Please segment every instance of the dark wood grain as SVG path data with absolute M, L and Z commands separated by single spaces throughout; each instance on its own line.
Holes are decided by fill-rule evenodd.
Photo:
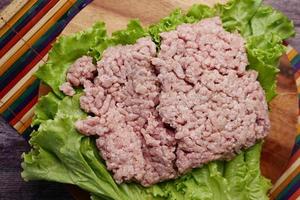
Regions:
M 21 179 L 20 174 L 21 169 L 20 165 L 21 161 L 21 154 L 29 149 L 28 145 L 18 133 L 12 129 L 2 120 L 0 120 L 0 200 L 45 200 L 51 199 L 61 200 L 65 199 L 67 200 L 72 198 L 65 189 L 65 186 L 60 184 L 43 182 L 25 182 Z M 296 131 L 295 127 L 297 111 L 297 103 L 296 90 L 293 77 L 291 72 L 284 63 L 281 73 L 278 78 L 278 91 L 280 95 L 271 103 L 271 109 L 272 129 L 271 134 L 265 143 L 266 148 L 263 153 L 263 160 L 262 165 L 263 173 L 273 180 L 276 180 L 284 168 L 293 142 L 293 138 L 286 138 L 286 135 L 290 135 L 292 131 Z M 265 2 L 272 5 L 282 11 L 292 19 L 293 19 L 298 33 L 300 32 L 300 0 L 266 0 Z M 158 19 L 166 13 L 158 9 L 156 13 L 147 14 L 138 12 L 134 10 L 130 10 L 130 16 L 127 15 L 129 11 L 122 9 L 123 21 L 117 21 L 113 18 L 105 17 L 103 13 L 103 19 L 108 22 L 110 30 L 113 30 L 112 26 L 119 28 L 123 27 L 129 18 L 141 16 L 145 23 L 150 23 L 146 16 L 154 15 Z M 300 38 L 298 34 L 294 39 L 288 40 L 294 47 L 300 49 Z M 83 19 L 75 19 L 73 25 L 73 30 L 77 31 L 81 29 L 76 23 L 80 23 Z M 101 6 L 104 1 L 100 0 L 94 0 L 93 5 Z M 278 142 L 274 143 L 271 138 L 281 138 L 285 137 Z M 97 13 L 85 13 L 92 17 L 96 17 Z M 267 170 L 275 167 L 280 170 L 273 171 Z M 170 11 L 177 3 L 173 3 L 169 9 Z M 162 4 L 168 5 L 166 0 L 162 0 Z M 64 33 L 67 34 L 71 31 L 67 28 Z M 108 10 L 107 13 L 114 11 Z M 281 124 L 287 124 L 284 126 Z

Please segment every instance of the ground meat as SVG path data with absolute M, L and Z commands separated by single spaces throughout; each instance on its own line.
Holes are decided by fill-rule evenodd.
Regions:
M 176 30 L 161 34 L 161 40 L 160 52 L 156 55 L 156 47 L 149 37 L 139 39 L 136 44 L 132 45 L 110 47 L 104 52 L 100 61 L 94 66 L 91 58 L 85 56 L 77 60 L 68 71 L 66 83 L 59 88 L 66 94 L 72 96 L 75 92 L 72 87 L 83 86 L 84 94 L 80 99 L 80 107 L 91 115 L 86 119 L 77 121 L 75 125 L 78 131 L 88 136 L 97 135 L 96 143 L 101 155 L 106 162 L 107 168 L 112 171 L 115 180 L 119 183 L 126 181 L 135 181 L 147 186 L 169 179 L 175 178 L 191 169 L 213 160 L 230 158 L 241 150 L 254 144 L 257 140 L 265 137 L 270 127 L 267 105 L 264 92 L 257 80 L 257 72 L 245 70 L 248 63 L 243 38 L 238 34 L 226 32 L 222 27 L 220 18 L 216 17 L 203 20 L 195 24 L 185 24 L 178 26 Z
M 144 38 L 137 41 L 136 45 L 118 46 L 109 48 L 105 51 L 101 60 L 97 64 L 97 68 L 98 76 L 94 78 L 94 83 L 88 82 L 84 87 L 85 94 L 80 98 L 80 105 L 87 113 L 93 113 L 96 117 L 91 117 L 77 122 L 76 126 L 79 131 L 87 135 L 98 135 L 99 137 L 96 141 L 97 145 L 101 152 L 102 157 L 106 160 L 107 168 L 112 171 L 117 182 L 136 180 L 145 186 L 153 184 L 163 180 L 174 178 L 176 174 L 174 167 L 176 142 L 174 136 L 174 132 L 169 131 L 164 127 L 156 109 L 158 102 L 158 97 L 160 90 L 151 60 L 156 54 L 156 47 L 150 38 Z
M 207 19 L 195 24 L 185 24 L 180 26 L 174 31 L 162 33 L 161 50 L 156 58 L 151 61 L 159 71 L 158 77 L 161 83 L 162 90 L 159 99 L 160 103 L 157 108 L 163 121 L 176 129 L 175 137 L 178 145 L 176 153 L 176 165 L 179 172 L 183 173 L 191 169 L 213 160 L 229 158 L 237 152 L 254 144 L 257 140 L 265 137 L 270 127 L 267 105 L 264 92 L 257 80 L 257 73 L 253 71 L 246 71 L 247 57 L 242 37 L 236 34 L 228 33 L 222 28 L 220 18 Z
M 72 96 L 75 95 L 75 91 L 71 84 L 69 83 L 71 82 L 66 82 L 62 84 L 59 89 L 65 94 L 68 96 Z
M 93 61 L 92 57 L 87 56 L 83 56 L 83 57 L 78 58 L 70 67 L 67 72 L 66 78 L 67 82 L 60 86 L 60 90 L 65 94 L 69 96 L 74 96 L 75 92 L 72 86 L 73 86 L 77 87 L 81 85 L 88 84 L 87 82 L 89 82 L 94 78 L 94 74 L 96 71 L 96 66 L 91 62 Z

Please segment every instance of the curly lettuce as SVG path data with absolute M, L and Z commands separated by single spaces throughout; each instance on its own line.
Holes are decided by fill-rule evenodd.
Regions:
M 39 99 L 39 103 L 36 106 L 34 110 L 34 116 L 32 122 L 32 126 L 39 125 L 43 122 L 49 119 L 54 119 L 56 113 L 58 109 L 58 105 L 60 101 L 54 93 L 51 92 L 44 96 L 43 96 Z M 48 109 L 45 109 L 46 108 Z
M 35 111 L 33 125 L 39 125 L 38 129 L 31 134 L 30 143 L 32 147 L 31 151 L 23 154 L 22 173 L 23 180 L 47 180 L 76 185 L 90 192 L 92 200 L 109 199 L 122 200 L 139 199 L 160 200 L 164 199 L 171 200 L 179 200 L 183 199 L 198 200 L 245 200 L 268 199 L 267 193 L 271 186 L 270 181 L 262 176 L 260 170 L 260 153 L 263 144 L 259 143 L 242 152 L 230 161 L 219 161 L 211 162 L 177 179 L 164 182 L 146 188 L 134 183 L 116 184 L 97 150 L 94 139 L 80 134 L 74 129 L 74 122 L 87 116 L 80 108 L 79 103 L 80 92 L 73 97 L 66 97 L 59 91 L 59 87 L 65 80 L 65 74 L 70 64 L 83 55 L 90 55 L 96 60 L 100 59 L 103 51 L 109 46 L 121 44 L 133 44 L 139 37 L 150 36 L 159 49 L 161 32 L 173 30 L 182 23 L 194 23 L 202 19 L 220 15 L 225 29 L 231 32 L 238 32 L 246 39 L 246 46 L 249 63 L 248 69 L 256 70 L 259 74 L 258 79 L 265 91 L 267 100 L 271 101 L 276 94 L 276 77 L 279 59 L 285 49 L 281 41 L 295 34 L 293 24 L 286 16 L 270 7 L 262 5 L 260 0 L 233 0 L 226 4 L 210 7 L 203 5 L 194 5 L 186 14 L 178 9 L 159 22 L 146 28 L 142 27 L 139 21 L 131 20 L 126 29 L 115 32 L 109 38 L 103 23 L 98 23 L 89 30 L 70 36 L 61 37 L 54 45 L 49 54 L 48 62 L 40 68 L 36 74 L 42 81 L 52 88 L 52 92 L 40 99 Z
M 108 37 L 106 31 L 104 22 L 97 23 L 91 28 L 85 31 L 75 34 L 71 36 L 64 37 L 60 37 L 54 44 L 48 55 L 48 59 L 47 63 L 41 66 L 35 75 L 45 83 L 52 88 L 53 92 L 60 98 L 63 98 L 63 93 L 59 90 L 59 86 L 65 82 L 65 76 L 66 72 L 69 67 L 75 60 L 84 55 L 88 54 L 96 47 L 98 47 L 98 53 L 103 51 L 107 46 L 108 41 Z
M 286 48 L 281 44 L 282 40 L 278 35 L 274 34 L 266 33 L 267 34 L 256 36 L 252 36 L 248 38 L 246 46 L 249 63 L 248 69 L 252 69 L 258 71 L 258 79 L 265 92 L 266 97 L 267 101 L 272 100 L 276 95 L 276 76 L 279 71 L 278 67 L 279 61 L 280 56 L 285 52 Z
M 133 44 L 137 41 L 136 40 L 142 37 L 148 36 L 149 34 L 141 25 L 139 20 L 132 20 L 128 23 L 127 28 L 128 29 L 116 31 L 112 33 L 112 35 L 111 39 L 112 43 L 116 45 L 120 44 L 124 45 L 129 44 Z

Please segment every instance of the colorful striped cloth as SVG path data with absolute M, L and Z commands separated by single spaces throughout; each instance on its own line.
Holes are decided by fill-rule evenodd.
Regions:
M 84 7 L 92 0 L 23 0 L 21 1 L 15 1 L 13 15 L 2 15 L 0 22 L 0 112 L 3 118 L 21 134 L 27 139 L 33 129 L 30 126 L 32 120 L 34 107 L 37 102 L 40 83 L 41 82 L 32 75 L 38 68 L 38 66 L 46 61 L 46 55 L 50 48 L 53 41 L 57 37 L 72 18 Z M 279 200 L 291 200 L 300 199 L 300 135 L 296 138 L 296 142 L 287 169 L 274 186 L 271 191 L 269 198 Z M 295 73 L 295 77 L 299 95 L 300 96 L 300 57 L 296 50 L 289 46 L 287 54 Z M 298 120 L 298 133 L 300 133 L 300 114 Z M 300 106 L 300 98 L 299 99 L 299 108 Z
M 33 114 L 34 106 L 38 99 L 38 94 L 40 81 L 33 76 L 41 63 L 45 62 L 45 57 L 50 48 L 53 41 L 61 32 L 71 19 L 84 7 L 92 0 L 53 0 L 49 1 L 39 0 L 28 0 L 25 4 L 20 6 L 19 10 L 10 19 L 6 19 L 2 15 L 1 20 L 2 26 L 0 30 L 0 75 L 0 112 L 3 118 L 21 134 L 25 137 L 28 137 L 32 130 L 30 126 Z

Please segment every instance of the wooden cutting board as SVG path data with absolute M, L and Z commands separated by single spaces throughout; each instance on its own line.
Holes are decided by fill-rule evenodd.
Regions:
M 264 175 L 272 180 L 273 184 L 276 181 L 284 170 L 292 148 L 296 134 L 297 104 L 297 100 L 296 89 L 292 72 L 291 71 L 286 56 L 281 59 L 281 72 L 278 78 L 277 87 L 278 95 L 270 104 L 271 131 L 264 144 L 261 167 Z M 227 0 L 189 0 L 185 1 L 177 0 L 154 0 L 150 1 L 146 0 L 140 0 L 136 1 L 132 0 L 95 0 L 81 11 L 70 23 L 61 34 L 66 35 L 83 30 L 92 26 L 97 21 L 105 21 L 109 33 L 126 27 L 126 25 L 131 18 L 140 19 L 143 25 L 148 25 L 156 22 L 167 15 L 176 8 L 180 8 L 186 10 L 195 3 L 203 3 L 208 5 L 212 5 L 217 2 L 223 3 Z M 83 194 L 78 195 L 78 190 L 71 189 L 77 198 Z

